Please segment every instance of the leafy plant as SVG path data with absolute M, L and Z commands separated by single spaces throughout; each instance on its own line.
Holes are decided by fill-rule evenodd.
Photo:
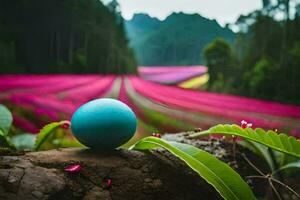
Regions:
M 292 168 L 299 168 L 300 170 L 300 160 L 297 161 L 293 162 L 292 162 L 288 164 L 281 167 L 280 168 L 278 171 L 280 171 Z
M 9 131 L 12 124 L 13 118 L 12 120 L 12 115 L 8 109 L 5 106 L 1 105 L 0 106 L 0 147 L 8 148 L 12 149 L 16 149 L 15 145 L 11 142 L 9 137 L 8 136 Z
M 281 194 L 276 188 L 273 184 L 277 184 L 300 199 L 300 196 L 297 192 L 280 180 L 282 178 L 280 174 L 276 180 L 275 176 L 282 171 L 292 168 L 300 168 L 300 164 L 299 160 L 292 162 L 280 167 L 278 163 L 278 158 L 282 156 L 285 164 L 289 160 L 295 160 L 290 158 L 295 158 L 299 159 L 300 155 L 300 141 L 295 138 L 282 133 L 280 134 L 270 130 L 265 132 L 261 127 L 254 130 L 251 128 L 242 128 L 236 125 L 218 125 L 205 131 L 204 131 L 190 135 L 191 138 L 194 138 L 206 136 L 213 134 L 219 134 L 235 136 L 241 137 L 247 139 L 239 143 L 248 148 L 259 155 L 266 160 L 270 167 L 271 171 L 272 172 L 265 174 L 249 160 L 243 155 L 244 159 L 261 175 L 248 176 L 249 179 L 253 178 L 257 178 L 263 180 L 267 180 L 270 187 L 278 199 L 282 199 Z M 272 149 L 279 151 L 277 152 L 273 151 Z
M 14 144 L 12 143 L 11 142 L 8 136 L 1 131 L 0 132 L 0 147 L 5 148 L 7 148 L 11 149 L 16 150 L 16 148 Z
M 167 150 L 182 160 L 217 190 L 224 199 L 237 199 L 235 200 L 242 199 L 244 200 L 249 199 L 256 199 L 254 195 L 249 187 L 245 181 L 241 178 L 239 174 L 235 172 L 232 168 L 212 155 L 202 150 L 197 148 L 190 145 L 174 142 L 168 142 L 159 138 L 153 137 L 148 137 L 142 139 L 135 144 L 129 149 L 140 150 L 149 150 L 160 147 Z
M 255 130 L 251 128 L 246 128 L 244 129 L 236 125 L 217 125 L 205 131 L 204 131 L 197 133 L 191 135 L 192 138 L 207 136 L 213 134 L 218 134 L 238 136 L 249 140 L 257 142 L 271 148 L 297 157 L 300 158 L 300 141 L 295 138 L 282 133 L 279 134 L 272 130 L 266 131 L 260 128 L 256 128 Z
M 53 149 L 59 148 L 76 147 L 86 147 L 83 145 L 70 134 L 71 133 L 66 130 L 68 130 L 70 126 L 70 122 L 68 121 L 62 121 L 58 122 L 54 122 L 47 125 L 42 128 L 38 134 L 34 145 L 34 150 L 37 151 Z
M 13 121 L 13 118 L 11 113 L 5 106 L 1 105 L 0 106 L 0 132 L 1 130 L 3 134 L 7 135 L 9 131 Z
M 270 154 L 270 149 L 267 147 L 263 145 L 256 142 L 254 142 L 250 140 L 244 140 L 237 143 L 244 147 L 250 150 L 254 153 L 258 155 L 266 161 L 271 171 L 273 171 L 275 170 L 274 161 L 271 155 Z
M 33 134 L 27 133 L 21 133 L 13 135 L 9 132 L 11 128 L 13 120 L 11 112 L 4 106 L 0 104 L 0 147 L 4 148 L 8 148 L 14 150 L 40 150 L 62 147 L 82 146 L 81 144 L 72 138 L 67 138 L 65 132 L 61 131 L 60 127 L 69 123 L 68 121 L 55 122 L 47 125 L 41 130 L 37 136 Z
M 37 151 L 41 149 L 42 146 L 47 140 L 54 132 L 57 129 L 64 123 L 62 122 L 53 122 L 49 124 L 48 124 L 41 129 L 40 132 L 39 132 L 34 145 L 34 149 Z
M 17 150 L 31 150 L 35 147 L 34 146 L 36 138 L 36 135 L 25 133 L 17 135 L 14 136 L 10 139 L 12 143 L 16 146 Z
M 35 139 L 35 135 L 31 134 L 21 134 L 13 136 L 10 136 L 10 130 L 13 122 L 13 118 L 11 113 L 5 106 L 1 105 L 0 106 L 0 147 L 4 148 L 8 148 L 14 150 L 24 150 L 26 149 L 31 150 Z

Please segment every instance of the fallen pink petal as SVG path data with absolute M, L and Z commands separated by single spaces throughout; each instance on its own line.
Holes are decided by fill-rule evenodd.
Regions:
M 65 171 L 68 172 L 73 173 L 77 173 L 81 171 L 82 170 L 82 166 L 79 164 L 73 164 L 75 165 L 70 165 L 64 168 Z
M 107 189 L 111 188 L 112 184 L 112 179 L 105 179 L 104 182 L 104 187 Z

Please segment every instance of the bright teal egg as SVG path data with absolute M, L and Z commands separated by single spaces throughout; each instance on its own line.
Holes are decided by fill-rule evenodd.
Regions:
M 80 142 L 86 146 L 96 150 L 111 150 L 124 144 L 130 140 L 133 136 L 136 130 L 137 124 L 137 120 L 135 115 L 133 111 L 125 104 L 117 100 L 106 98 L 101 99 L 97 99 L 89 102 L 81 106 L 73 115 L 71 121 L 71 128 L 74 135 Z

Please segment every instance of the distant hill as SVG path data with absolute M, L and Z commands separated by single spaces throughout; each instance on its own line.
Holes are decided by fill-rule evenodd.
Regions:
M 204 64 L 204 61 L 201 57 L 202 49 L 216 37 L 222 37 L 230 42 L 234 42 L 235 34 L 230 29 L 221 27 L 215 20 L 211 20 L 203 17 L 198 14 L 173 13 L 161 22 L 158 18 L 153 18 L 146 14 L 135 14 L 131 20 L 125 22 L 125 26 L 127 34 L 131 47 L 134 49 L 139 65 L 193 65 Z

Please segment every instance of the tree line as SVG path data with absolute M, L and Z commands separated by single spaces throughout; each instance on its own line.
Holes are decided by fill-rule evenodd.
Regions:
M 275 4 L 274 1 L 263 0 L 264 7 L 246 16 L 241 16 L 235 24 L 239 29 L 234 46 L 230 45 L 224 40 L 220 38 L 216 39 L 205 48 L 203 52 L 204 56 L 209 67 L 210 77 L 208 85 L 208 90 L 212 91 L 236 94 L 257 98 L 268 99 L 289 103 L 295 103 L 300 104 L 300 17 L 299 13 L 300 4 L 292 0 L 277 0 Z M 298 12 L 292 13 L 291 8 Z
M 1 0 L 0 5 L 0 73 L 98 73 L 107 74 L 112 73 L 116 74 L 135 73 L 136 69 L 136 63 L 132 51 L 128 48 L 123 25 L 123 21 L 118 10 L 117 6 L 114 1 L 110 5 L 105 6 L 98 0 L 7 0 Z

